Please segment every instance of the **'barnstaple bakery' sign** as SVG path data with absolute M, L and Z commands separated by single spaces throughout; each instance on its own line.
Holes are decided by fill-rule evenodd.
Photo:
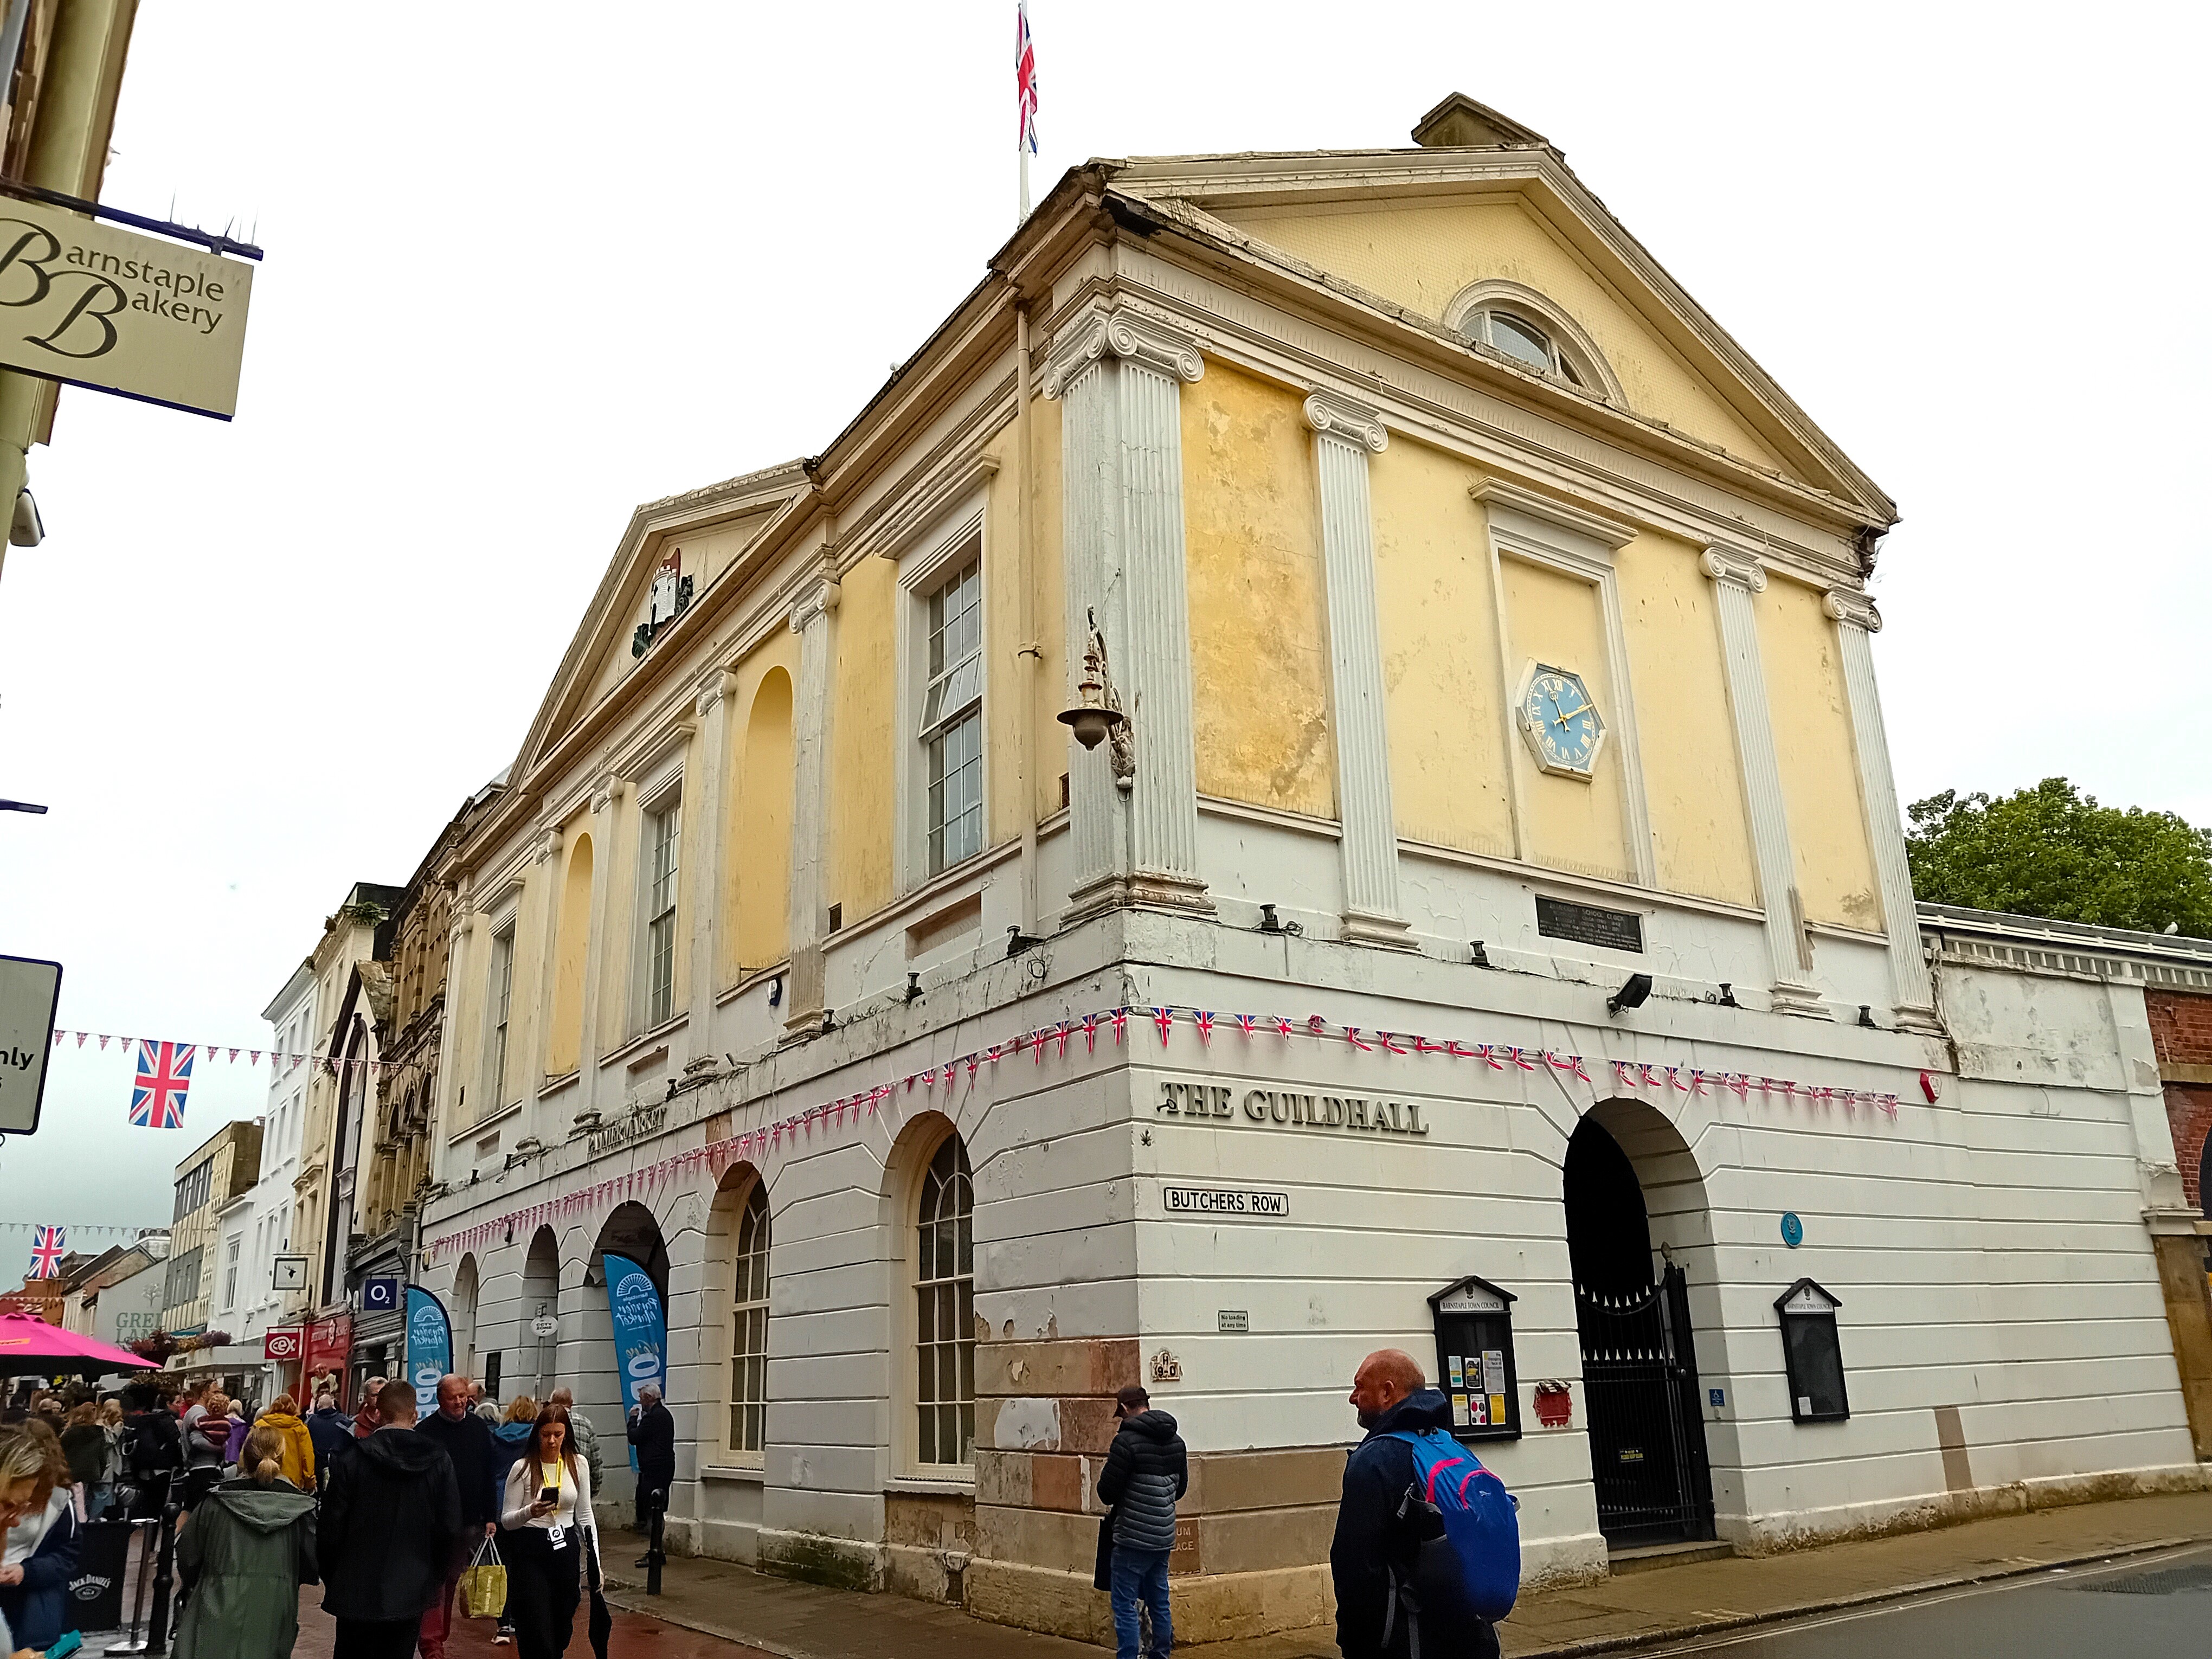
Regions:
M 0 202 L 0 366 L 228 420 L 234 413 L 252 275 L 250 264 L 88 219 L 42 202 L 13 199 Z

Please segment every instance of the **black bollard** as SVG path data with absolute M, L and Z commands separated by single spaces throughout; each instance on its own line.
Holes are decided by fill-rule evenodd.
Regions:
M 173 1589 L 173 1560 L 177 1520 L 184 1510 L 180 1480 L 173 1476 L 169 1481 L 158 1525 L 155 1571 L 153 1586 L 153 1601 L 143 1651 L 150 1659 L 162 1659 L 168 1652 L 172 1595 Z
M 662 1569 L 665 1559 L 664 1541 L 664 1520 L 668 1498 L 667 1489 L 664 1487 L 653 1490 L 650 1508 L 647 1559 L 647 1594 L 656 1596 L 662 1594 Z
M 131 1617 L 123 1640 L 105 1648 L 104 1654 L 114 1659 L 146 1653 L 147 1644 L 141 1633 L 149 1589 L 148 1558 L 154 1547 L 154 1533 L 146 1529 L 161 1526 L 158 1518 L 150 1521 L 141 1518 L 131 1522 L 138 1547 L 138 1568 L 133 1585 Z M 126 1571 L 130 1554 L 125 1552 Z

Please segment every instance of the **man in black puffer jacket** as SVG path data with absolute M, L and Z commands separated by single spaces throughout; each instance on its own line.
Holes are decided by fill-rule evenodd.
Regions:
M 1167 1564 L 1176 1540 L 1176 1505 L 1188 1487 L 1187 1451 L 1172 1415 L 1150 1409 L 1147 1390 L 1133 1383 L 1118 1391 L 1116 1414 L 1121 1420 L 1097 1488 L 1100 1501 L 1112 1508 L 1111 1597 L 1119 1659 L 1139 1659 L 1139 1602 L 1151 1610 L 1152 1659 L 1166 1659 L 1172 1647 Z
M 1401 1583 L 1409 1576 L 1418 1545 L 1397 1511 L 1415 1476 L 1414 1449 L 1393 1433 L 1452 1429 L 1451 1407 L 1443 1393 L 1427 1387 L 1419 1364 L 1403 1350 L 1386 1349 L 1370 1354 L 1358 1369 L 1350 1398 L 1366 1437 L 1349 1455 L 1330 1559 L 1337 1607 L 1337 1641 L 1344 1659 L 1493 1659 L 1500 1653 L 1494 1631 L 1486 1622 L 1473 1619 L 1469 1627 L 1421 1630 L 1418 1643 L 1403 1603 L 1393 1607 L 1393 1572 Z

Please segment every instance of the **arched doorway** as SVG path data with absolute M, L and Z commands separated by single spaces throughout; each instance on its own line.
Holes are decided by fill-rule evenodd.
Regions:
M 473 1254 L 465 1255 L 457 1273 L 451 1293 L 453 1368 L 457 1374 L 473 1378 L 480 1376 L 476 1362 L 476 1340 L 480 1289 L 478 1265 Z
M 562 1379 L 574 1392 L 574 1409 L 589 1416 L 602 1441 L 608 1498 L 628 1501 L 635 1493 L 635 1480 L 624 1445 L 628 1396 L 609 1304 L 607 1256 L 625 1256 L 643 1268 L 658 1293 L 665 1326 L 668 1308 L 669 1255 L 658 1220 L 643 1204 L 632 1200 L 618 1205 L 602 1224 L 587 1264 L 582 1311 L 583 1345 L 575 1366 Z M 690 1412 L 669 1398 L 665 1402 L 678 1417 L 677 1435 L 679 1447 L 688 1439 L 693 1426 Z M 665 1390 L 667 1353 L 659 1356 Z M 632 1370 L 630 1382 L 640 1380 Z
M 1616 1550 L 1713 1537 L 1713 1502 L 1686 1273 L 1672 1250 L 1705 1241 L 1703 1187 L 1688 1148 L 1670 1122 L 1643 1102 L 1602 1102 L 1581 1121 L 1568 1144 L 1563 1187 L 1599 1525 L 1609 1547 Z
M 523 1275 L 520 1361 L 514 1370 L 513 1392 L 520 1392 L 526 1381 L 532 1397 L 541 1402 L 555 1384 L 558 1333 L 540 1336 L 532 1322 L 543 1316 L 558 1320 L 559 1261 L 557 1240 L 551 1226 L 540 1226 L 532 1237 L 526 1255 Z

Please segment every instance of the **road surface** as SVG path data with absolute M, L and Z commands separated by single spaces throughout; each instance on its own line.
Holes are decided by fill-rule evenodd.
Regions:
M 1937 1593 L 1908 1601 L 1814 1617 L 1786 1624 L 1638 1650 L 1644 1656 L 1710 1656 L 1711 1659 L 2170 1659 L 2212 1653 L 2212 1545 L 2191 1547 Z

